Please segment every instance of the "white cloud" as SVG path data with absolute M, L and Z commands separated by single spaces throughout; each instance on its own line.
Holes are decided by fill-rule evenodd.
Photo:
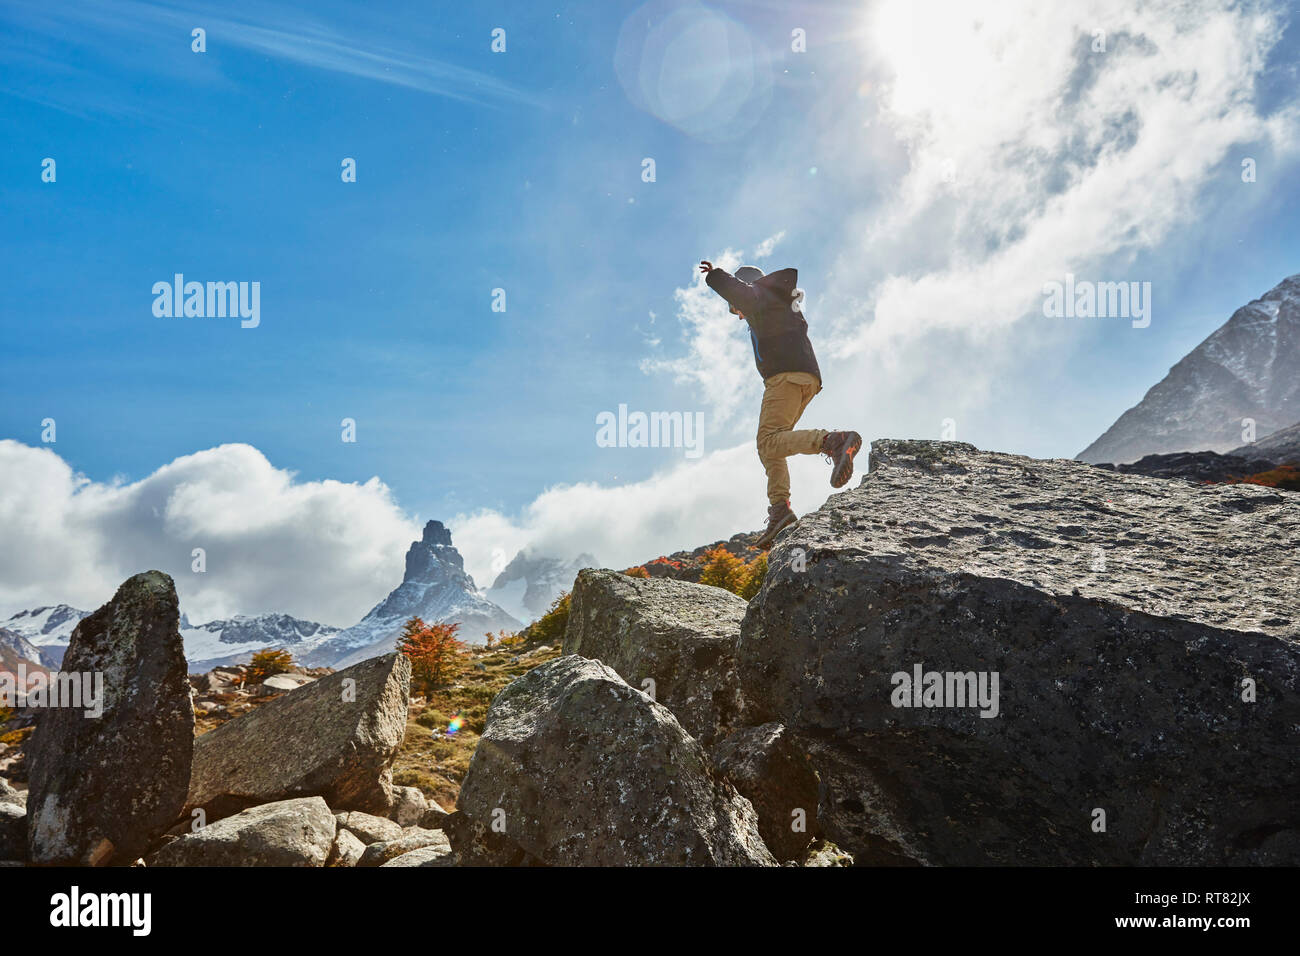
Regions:
M 742 532 L 757 531 L 765 521 L 767 504 L 764 475 L 752 442 L 731 448 L 715 451 L 695 461 L 681 461 L 642 481 L 614 486 L 585 483 L 551 488 L 542 493 L 515 519 L 490 510 L 458 516 L 449 522 L 456 544 L 480 587 L 491 582 L 490 568 L 494 554 L 511 556 L 526 545 L 541 553 L 569 559 L 587 551 L 605 566 L 621 569 L 679 550 L 688 550 Z M 830 491 L 828 466 L 819 456 L 800 456 L 790 459 L 793 490 L 792 505 L 803 513 L 819 506 Z M 642 449 L 611 449 L 610 454 L 635 455 Z
M 886 75 L 878 122 L 906 147 L 911 163 L 889 208 L 853 225 L 842 253 L 840 275 L 854 275 L 854 265 L 887 257 L 887 247 L 925 245 L 939 254 L 922 268 L 871 277 L 871 285 L 839 290 L 867 304 L 872 322 L 859 315 L 842 327 L 841 354 L 894 348 L 936 329 L 949 328 L 976 335 L 1023 320 L 1041 305 L 1041 285 L 1070 271 L 1105 270 L 1100 278 L 1127 278 L 1122 269 L 1139 253 L 1159 246 L 1180 226 L 1197 219 L 1204 208 L 1198 199 L 1231 149 L 1262 140 L 1281 152 L 1295 147 L 1295 108 L 1287 120 L 1261 116 L 1254 104 L 1255 83 L 1284 26 L 1278 14 L 1261 5 L 1215 0 L 1137 4 L 1116 0 L 1079 5 L 1020 2 L 959 3 L 889 0 L 877 9 L 871 32 Z M 1093 52 L 1102 30 L 1106 51 Z
M 296 481 L 293 474 L 273 466 L 256 448 L 241 444 L 224 445 L 179 458 L 138 482 L 100 484 L 75 473 L 53 450 L 0 440 L 0 541 L 0 603 L 12 609 L 60 602 L 91 610 L 108 600 L 125 577 L 146 569 L 161 569 L 174 577 L 182 608 L 194 624 L 226 616 L 274 611 L 338 625 L 353 624 L 402 579 L 404 549 L 419 536 L 419 524 L 402 513 L 383 482 Z M 206 549 L 206 573 L 191 571 L 191 551 L 200 547 Z
M 777 244 L 784 238 L 786 231 L 782 230 L 776 234 L 761 242 L 756 246 L 753 255 L 754 260 L 761 260 L 770 256 L 773 252 Z
M 705 284 L 703 275 L 696 266 L 693 283 L 674 291 L 678 319 L 687 350 L 685 355 L 674 358 L 649 357 L 641 362 L 642 371 L 650 373 L 669 373 L 677 384 L 692 385 L 710 408 L 710 419 L 720 429 L 733 421 L 741 411 L 755 405 L 761 392 L 761 384 L 754 369 L 752 347 L 744 321 L 731 315 L 724 300 Z M 712 261 L 714 265 L 732 272 L 745 262 L 743 251 L 728 249 Z M 770 251 L 780 237 L 775 235 L 763 244 Z
M 1300 118 L 1297 95 L 1266 116 L 1256 105 L 1256 85 L 1285 25 L 1277 5 L 1229 0 L 1056 4 L 1027 0 L 884 0 L 864 13 L 861 87 L 834 89 L 814 104 L 805 134 L 792 137 L 804 157 L 860 158 L 864 188 L 843 197 L 845 215 L 828 224 L 791 207 L 788 243 L 803 248 L 835 227 L 833 268 L 814 272 L 815 261 L 804 262 L 799 283 L 807 289 L 809 326 L 827 387 L 810 408 L 807 424 L 855 428 L 867 436 L 938 437 L 942 419 L 981 423 L 1012 451 L 1071 455 L 1087 437 L 1042 435 L 1044 415 L 1028 407 L 1018 428 L 993 422 L 988 409 L 1007 382 L 1062 363 L 1080 334 L 1041 317 L 1042 286 L 1069 273 L 1098 280 L 1147 279 L 1131 270 L 1177 247 L 1184 233 L 1212 229 L 1213 210 L 1222 203 L 1267 203 L 1267 189 L 1241 185 L 1236 155 L 1270 155 L 1276 175 L 1295 159 Z M 647 361 L 642 367 L 696 387 L 719 424 L 749 422 L 761 387 L 752 371 L 746 338 L 699 281 L 677 292 L 683 354 Z M 782 154 L 780 163 L 759 164 L 736 182 L 728 219 L 766 221 L 793 159 Z M 1154 325 L 1173 319 L 1159 311 L 1163 290 L 1156 286 Z M 1093 52 L 1094 32 L 1105 31 L 1106 52 Z M 729 250 L 723 264 L 738 264 L 741 256 Z M 1050 396 L 1045 411 L 1062 417 Z M 1080 430 L 1095 427 L 1075 415 Z
M 54 450 L 0 440 L 0 541 L 0 608 L 7 612 L 60 602 L 91 610 L 107 601 L 122 581 L 141 570 L 160 569 L 174 577 L 182 609 L 195 624 L 239 614 L 278 612 L 341 626 L 353 624 L 402 580 L 406 548 L 420 536 L 421 523 L 404 514 L 382 482 L 297 481 L 293 473 L 273 466 L 254 446 L 229 444 L 181 457 L 136 482 L 95 482 L 77 474 Z M 690 460 L 680 459 L 644 481 L 611 487 L 587 483 L 546 489 L 516 518 L 485 510 L 446 521 L 478 586 L 485 589 L 513 555 L 525 546 L 568 559 L 588 551 L 604 565 L 621 568 L 762 526 L 765 506 L 763 475 L 751 443 Z M 791 461 L 797 509 L 811 510 L 829 493 L 824 462 L 807 457 Z M 191 571 L 191 551 L 198 546 L 206 550 L 207 572 Z M 640 455 L 648 450 L 610 448 L 610 455 Z

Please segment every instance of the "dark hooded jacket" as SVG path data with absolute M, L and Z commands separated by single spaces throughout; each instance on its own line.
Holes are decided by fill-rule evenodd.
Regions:
M 821 380 L 820 371 L 807 332 L 807 323 L 800 311 L 794 308 L 797 270 L 790 267 L 765 275 L 752 283 L 746 283 L 720 268 L 715 268 L 706 274 L 706 283 L 747 319 L 754 351 L 756 367 L 764 379 L 783 372 L 807 372 Z

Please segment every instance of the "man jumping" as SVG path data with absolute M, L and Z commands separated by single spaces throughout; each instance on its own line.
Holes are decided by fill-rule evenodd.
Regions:
M 790 479 L 785 457 L 796 454 L 825 454 L 832 463 L 831 486 L 842 488 L 853 475 L 853 459 L 863 443 L 859 434 L 852 431 L 792 430 L 810 401 L 823 388 L 819 369 L 807 332 L 807 323 L 802 314 L 802 304 L 796 294 L 797 270 L 789 267 L 767 275 L 754 266 L 741 266 L 734 276 L 704 259 L 699 266 L 709 286 L 729 303 L 731 313 L 748 322 L 757 369 L 765 384 L 757 434 L 757 451 L 767 475 L 768 517 L 766 527 L 755 547 L 768 549 L 779 533 L 798 519 L 790 508 Z

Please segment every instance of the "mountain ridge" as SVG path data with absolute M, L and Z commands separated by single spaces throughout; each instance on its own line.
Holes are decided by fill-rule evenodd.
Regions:
M 1256 433 L 1263 438 L 1300 421 L 1300 274 L 1289 276 L 1261 296 L 1234 311 L 1230 318 L 1172 367 L 1165 377 L 1150 388 L 1138 403 L 1124 412 L 1106 431 L 1075 457 L 1089 463 L 1130 463 L 1147 455 L 1189 451 L 1229 452 L 1242 446 L 1243 419 L 1253 420 Z

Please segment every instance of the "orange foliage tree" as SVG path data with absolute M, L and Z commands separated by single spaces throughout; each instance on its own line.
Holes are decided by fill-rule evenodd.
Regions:
M 253 653 L 245 677 L 246 684 L 257 684 L 274 675 L 288 672 L 293 666 L 292 654 L 284 649 L 267 649 Z
M 420 617 L 413 617 L 405 623 L 397 648 L 410 660 L 412 667 L 412 683 L 426 693 L 445 683 L 457 674 L 464 664 L 466 644 L 455 635 L 460 624 L 437 622 L 426 624 Z

